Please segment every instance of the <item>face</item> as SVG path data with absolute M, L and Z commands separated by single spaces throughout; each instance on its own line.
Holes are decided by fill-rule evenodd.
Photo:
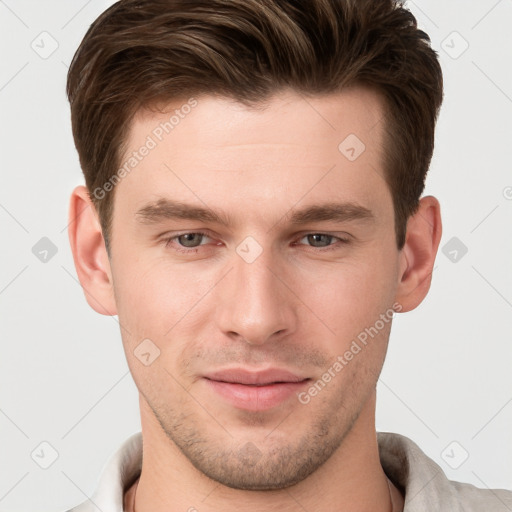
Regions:
M 116 185 L 110 262 L 116 303 L 127 360 L 146 409 L 190 462 L 207 476 L 230 487 L 244 489 L 277 489 L 302 481 L 334 454 L 369 404 L 385 357 L 399 272 L 399 252 L 396 246 L 392 197 L 383 178 L 383 107 L 377 94 L 360 88 L 333 95 L 306 99 L 290 91 L 276 95 L 264 109 L 251 110 L 231 100 L 206 96 L 173 104 L 166 113 L 140 112 L 133 121 L 124 162 L 134 157 L 130 172 Z

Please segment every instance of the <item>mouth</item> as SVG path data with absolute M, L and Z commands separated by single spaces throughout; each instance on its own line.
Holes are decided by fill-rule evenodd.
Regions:
M 302 389 L 311 379 L 283 369 L 269 369 L 262 371 L 251 371 L 239 368 L 214 372 L 204 376 L 204 380 L 208 386 L 218 397 L 239 409 L 254 411 L 261 411 L 271 409 L 288 400 Z

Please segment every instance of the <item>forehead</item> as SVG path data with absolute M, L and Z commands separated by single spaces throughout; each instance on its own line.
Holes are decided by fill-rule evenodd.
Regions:
M 379 142 L 380 130 L 373 129 L 382 122 L 384 114 L 383 97 L 370 87 L 352 86 L 342 92 L 315 96 L 308 96 L 292 90 L 283 90 L 261 103 L 251 106 L 244 105 L 231 98 L 207 95 L 191 98 L 185 96 L 157 109 L 140 109 L 133 118 L 128 136 L 128 147 L 137 146 L 144 136 L 150 135 L 158 143 L 184 143 L 185 147 L 194 145 L 198 139 L 210 146 L 220 145 L 225 146 L 240 144 L 302 144 L 306 141 L 313 145 L 317 142 L 316 134 L 324 136 L 330 132 L 327 143 L 335 141 L 344 135 L 353 134 L 372 144 Z
M 149 200 L 165 196 L 191 203 L 222 207 L 238 205 L 263 214 L 265 201 L 271 203 L 276 213 L 279 206 L 283 209 L 302 199 L 353 200 L 355 194 L 360 202 L 378 200 L 379 195 L 389 201 L 390 197 L 384 178 L 382 165 L 384 109 L 381 98 L 372 90 L 359 87 L 329 95 L 310 97 L 291 91 L 281 92 L 256 108 L 250 108 L 231 99 L 206 95 L 174 101 L 159 113 L 148 109 L 139 111 L 132 121 L 121 165 L 128 171 L 117 187 L 115 201 L 125 212 L 137 210 Z

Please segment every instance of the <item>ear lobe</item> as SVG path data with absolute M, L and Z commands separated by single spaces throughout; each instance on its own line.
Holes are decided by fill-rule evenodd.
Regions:
M 96 312 L 105 315 L 116 315 L 117 312 L 113 290 L 113 284 L 110 264 L 101 228 L 97 214 L 86 187 L 81 185 L 73 190 L 69 205 L 69 216 L 68 233 L 75 266 L 79 280 L 84 291 L 87 302 Z
M 424 299 L 430 288 L 433 268 L 442 233 L 442 226 L 439 201 L 434 196 L 426 196 L 421 198 L 417 212 L 409 218 L 407 225 L 406 240 L 400 256 L 400 263 L 399 282 L 397 288 L 396 301 L 402 305 L 400 312 L 409 311 L 417 307 Z

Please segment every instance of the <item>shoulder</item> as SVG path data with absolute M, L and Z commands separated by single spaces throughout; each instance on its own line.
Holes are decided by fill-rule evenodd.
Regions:
M 449 481 L 454 495 L 456 499 L 462 507 L 461 510 L 464 512 L 508 512 L 512 511 L 512 491 L 503 489 L 487 489 L 479 488 L 471 484 L 453 481 Z
M 95 491 L 89 499 L 66 512 L 98 512 L 98 510 L 113 512 L 123 512 L 123 499 L 125 490 L 133 483 L 140 474 L 142 463 L 142 436 L 141 432 L 137 432 L 124 441 L 114 454 L 110 456 L 97 480 L 97 485 Z
M 423 452 L 415 442 L 405 436 L 399 434 L 387 432 L 378 432 L 377 435 L 381 464 L 386 474 L 402 492 L 405 498 L 404 512 L 429 512 L 433 510 L 440 512 L 512 512 L 512 491 L 503 489 L 483 489 L 470 484 L 449 480 L 440 466 Z

